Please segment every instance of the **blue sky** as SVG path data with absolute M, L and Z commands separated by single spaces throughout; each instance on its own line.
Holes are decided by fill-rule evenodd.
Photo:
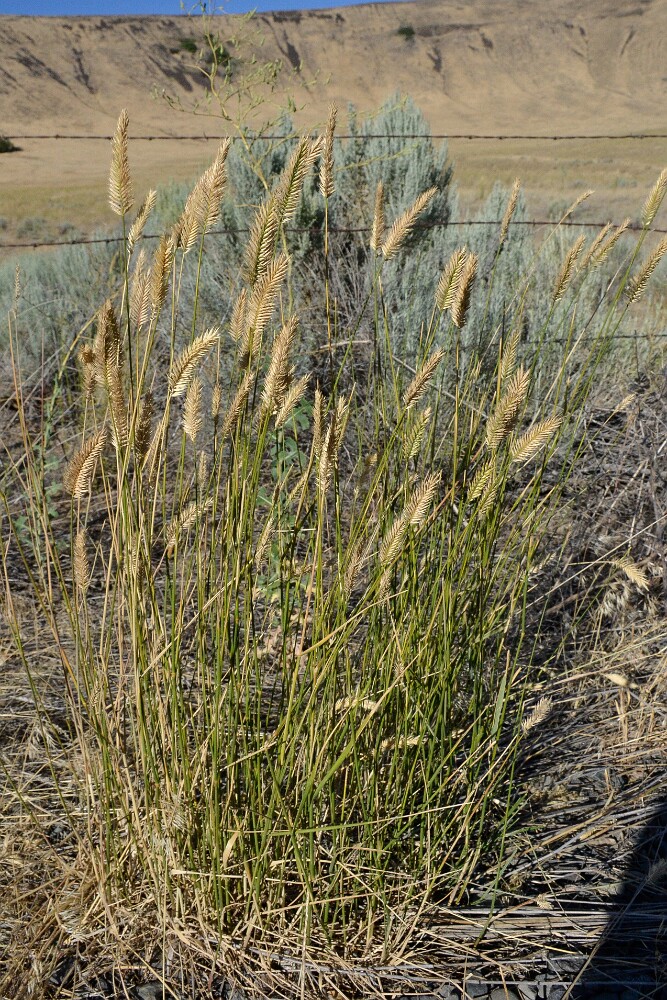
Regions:
M 179 0 L 0 0 L 0 14 L 21 14 L 37 16 L 134 15 L 163 14 L 172 15 L 183 13 Z M 368 0 L 221 0 L 217 0 L 216 6 L 229 13 L 244 13 L 252 9 L 262 12 L 277 10 L 295 10 L 318 9 L 341 6 L 351 6 Z M 370 0 L 378 3 L 394 2 L 394 0 Z M 186 0 L 186 9 L 190 9 L 191 4 Z

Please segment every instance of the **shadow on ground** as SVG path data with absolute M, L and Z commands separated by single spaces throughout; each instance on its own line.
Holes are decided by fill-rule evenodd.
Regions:
M 608 923 L 601 939 L 568 996 L 573 1000 L 619 1000 L 638 1000 L 649 997 L 655 1000 L 667 1000 L 667 796 L 665 796 L 637 837 L 622 889 L 614 901 Z

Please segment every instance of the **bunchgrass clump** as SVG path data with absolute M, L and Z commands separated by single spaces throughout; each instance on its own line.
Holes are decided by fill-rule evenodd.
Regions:
M 372 345 L 355 345 L 355 328 L 339 330 L 334 300 L 324 296 L 330 374 L 327 394 L 300 364 L 300 327 L 286 290 L 291 261 L 283 229 L 298 207 L 302 187 L 318 160 L 323 203 L 334 194 L 333 111 L 324 141 L 303 138 L 255 217 L 229 322 L 204 328 L 197 313 L 202 265 L 224 188 L 227 146 L 197 183 L 178 221 L 150 251 L 141 238 L 150 202 L 132 219 L 126 118 L 121 116 L 114 141 L 109 200 L 122 219 L 121 284 L 76 346 L 81 385 L 75 438 L 66 441 L 56 503 L 44 473 L 45 436 L 22 419 L 25 453 L 5 490 L 25 495 L 30 515 L 19 526 L 5 498 L 2 549 L 6 613 L 33 689 L 70 853 L 53 876 L 39 926 L 51 931 L 41 955 L 43 982 L 64 951 L 142 954 L 168 980 L 178 958 L 187 968 L 268 968 L 277 952 L 338 962 L 386 962 L 403 953 L 430 907 L 467 899 L 479 865 L 502 860 L 505 837 L 514 820 L 513 771 L 522 740 L 540 721 L 540 712 L 524 717 L 523 698 L 531 677 L 531 568 L 577 459 L 581 408 L 623 311 L 638 296 L 662 253 L 662 245 L 606 291 L 606 318 L 591 344 L 583 336 L 588 318 L 576 308 L 582 288 L 613 234 L 587 251 L 582 239 L 566 251 L 535 350 L 521 344 L 522 317 L 531 275 L 517 275 L 516 294 L 482 354 L 461 350 L 472 299 L 491 293 L 480 284 L 477 255 L 462 246 L 445 265 L 412 369 L 395 354 L 382 278 L 386 260 L 399 256 L 434 191 L 427 191 L 395 219 L 385 219 L 381 188 L 376 197 L 369 294 L 362 308 L 375 329 Z M 22 566 L 59 659 L 65 712 L 54 742 L 38 674 L 14 603 L 11 566 Z M 539 346 L 555 333 L 564 340 L 556 373 L 540 374 Z M 16 801 L 39 830 L 46 820 L 14 774 Z M 187 314 L 179 297 L 187 273 L 196 291 Z M 17 363 L 14 390 L 21 413 L 26 403 Z M 498 254 L 507 236 L 513 205 L 499 227 Z M 347 374 L 362 358 L 364 379 L 354 384 Z M 25 959 L 17 947 L 13 976 Z M 348 344 L 334 356 L 331 340 Z

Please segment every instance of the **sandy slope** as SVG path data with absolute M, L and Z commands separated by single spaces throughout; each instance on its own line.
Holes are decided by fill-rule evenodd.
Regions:
M 438 132 L 587 132 L 664 131 L 667 127 L 667 0 L 452 0 L 417 0 L 411 3 L 372 5 L 336 10 L 259 15 L 252 30 L 233 18 L 218 18 L 213 27 L 225 41 L 239 31 L 245 42 L 237 51 L 247 60 L 253 52 L 259 60 L 282 59 L 288 70 L 281 78 L 280 93 L 290 92 L 309 125 L 322 118 L 330 100 L 371 110 L 395 91 L 411 92 Z M 189 110 L 205 93 L 196 59 L 180 46 L 186 36 L 202 41 L 202 22 L 185 18 L 43 18 L 0 16 L 0 134 L 111 132 L 121 106 L 129 108 L 132 131 L 177 134 L 225 131 L 222 121 L 173 111 L 158 95 L 167 92 Z M 77 204 L 86 219 L 106 172 L 107 147 L 98 143 L 42 143 L 21 140 L 22 152 L 0 158 L 0 216 L 18 216 L 39 205 L 46 217 L 73 217 Z M 188 175 L 214 148 L 195 144 L 136 143 L 132 152 L 140 181 Z M 651 149 L 651 173 L 667 159 L 667 142 Z M 398 31 L 409 26 L 415 33 L 410 39 Z M 593 154 L 600 160 L 603 146 Z

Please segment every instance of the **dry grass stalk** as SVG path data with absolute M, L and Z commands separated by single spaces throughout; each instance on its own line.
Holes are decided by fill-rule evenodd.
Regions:
M 112 140 L 112 153 L 109 180 L 109 204 L 113 212 L 122 217 L 132 208 L 132 189 L 128 156 L 128 137 L 129 119 L 127 110 L 123 109 L 120 114 Z
M 489 456 L 476 471 L 467 494 L 467 498 L 469 502 L 473 502 L 478 499 L 495 479 L 496 470 L 495 459 L 493 456 Z
M 77 500 L 82 500 L 87 490 L 90 486 L 96 465 L 108 442 L 108 430 L 106 426 L 89 438 L 69 463 L 63 477 L 63 487 Z
M 95 360 L 97 372 L 97 379 L 106 389 L 112 420 L 114 439 L 118 447 L 125 447 L 128 439 L 128 419 L 123 382 L 123 370 L 121 356 L 121 342 L 119 329 L 112 303 L 109 299 L 100 312 L 98 319 L 98 328 L 95 341 Z
M 613 234 L 602 244 L 598 252 L 592 259 L 592 267 L 599 267 L 606 259 L 616 244 L 629 227 L 631 222 L 630 218 L 626 218 L 617 228 Z
M 484 520 L 491 511 L 497 506 L 496 501 L 497 496 L 500 486 L 500 481 L 494 474 L 486 485 L 480 497 L 477 505 L 476 512 L 478 519 Z
M 377 185 L 375 197 L 374 212 L 370 243 L 370 248 L 376 252 L 379 252 L 385 236 L 384 190 L 383 182 L 380 180 Z
M 436 495 L 441 479 L 441 472 L 427 474 L 422 482 L 415 489 L 406 506 L 405 516 L 409 524 L 415 527 L 420 527 L 424 521 Z
M 137 259 L 132 277 L 130 289 L 130 320 L 137 329 L 141 328 L 149 319 L 151 307 L 151 282 L 150 275 L 146 268 L 146 256 L 142 247 Z
M 89 586 L 91 578 L 91 574 L 87 551 L 87 546 L 88 542 L 86 529 L 85 528 L 77 532 L 74 542 L 73 551 L 73 572 L 75 585 L 84 595 Z
M 166 531 L 166 552 L 168 556 L 173 555 L 178 541 L 213 505 L 213 498 L 209 496 L 201 504 L 194 500 L 187 503 L 181 512 L 170 523 Z
M 97 382 L 97 374 L 94 349 L 89 345 L 84 345 L 80 350 L 78 354 L 78 359 L 81 367 L 85 394 L 87 399 L 91 399 Z
M 230 321 L 230 335 L 235 343 L 239 343 L 244 333 L 246 325 L 246 318 L 247 301 L 248 297 L 246 288 L 242 288 L 234 304 Z
M 298 318 L 293 314 L 282 327 L 275 339 L 273 344 L 267 373 L 262 391 L 262 412 L 266 414 L 274 411 L 280 407 L 289 388 L 291 373 L 288 365 L 289 353 L 294 341 L 298 325 Z
M 478 257 L 476 253 L 469 253 L 466 258 L 461 278 L 458 284 L 451 306 L 451 318 L 455 326 L 460 329 L 464 326 L 468 312 L 473 284 L 477 273 Z
M 521 335 L 520 324 L 501 345 L 501 357 L 499 369 L 499 377 L 501 386 L 505 387 L 505 384 L 515 371 Z
M 402 451 L 404 459 L 408 461 L 416 456 L 419 452 L 425 432 L 431 420 L 431 407 L 429 406 L 416 416 L 413 423 L 408 428 L 402 443 Z
M 524 735 L 544 722 L 552 710 L 553 703 L 551 697 L 543 696 L 537 703 L 530 713 L 521 723 L 521 728 Z
M 510 196 L 501 224 L 499 238 L 499 246 L 502 246 L 506 238 L 516 207 L 520 190 L 520 181 L 518 177 L 514 181 Z
M 653 222 L 663 200 L 667 189 L 667 168 L 662 170 L 658 178 L 650 192 L 644 204 L 641 215 L 641 223 L 644 228 L 648 228 Z
M 241 338 L 241 343 L 245 343 L 245 349 L 241 348 L 241 354 L 249 349 L 249 338 L 255 343 L 261 335 L 266 324 L 274 311 L 280 287 L 288 273 L 289 257 L 286 252 L 281 252 L 275 259 L 270 262 L 266 270 L 259 278 L 252 292 L 246 311 L 244 333 Z M 236 323 L 236 316 L 231 319 Z
M 408 209 L 395 221 L 381 247 L 381 253 L 386 260 L 395 255 L 413 230 L 418 217 L 437 193 L 437 188 L 433 187 L 417 197 L 413 205 Z
M 568 219 L 581 204 L 594 194 L 594 190 L 589 189 L 577 197 L 561 217 L 560 222 L 561 223 Z
M 408 520 L 403 513 L 394 522 L 382 541 L 379 550 L 379 560 L 381 565 L 385 570 L 391 567 L 402 550 L 405 538 L 408 528 Z M 387 588 L 383 585 L 381 589 L 383 591 Z
M 417 403 L 423 396 L 427 390 L 430 383 L 437 368 L 445 356 L 445 352 L 442 348 L 438 348 L 423 364 L 417 372 L 407 388 L 403 396 L 403 403 L 406 408 L 409 408 Z
M 168 378 L 169 389 L 172 396 L 177 397 L 183 395 L 195 374 L 197 367 L 209 353 L 212 347 L 219 342 L 219 329 L 215 327 L 208 330 L 194 339 L 191 345 L 184 350 L 174 362 Z
M 640 590 L 646 592 L 649 588 L 650 582 L 646 574 L 628 554 L 619 558 L 611 560 L 611 564 L 625 574 L 630 581 Z
M 323 441 L 322 433 L 325 404 L 324 397 L 318 385 L 315 389 L 313 411 L 313 448 L 315 456 L 319 458 L 321 454 Z
M 612 228 L 612 223 L 607 223 L 600 231 L 586 252 L 581 261 L 580 268 L 583 270 L 593 261 L 601 246 Z
M 337 109 L 335 105 L 330 104 L 327 125 L 324 140 L 324 146 L 322 154 L 322 160 L 320 168 L 319 183 L 319 189 L 322 196 L 327 199 L 333 195 L 335 189 L 333 176 L 334 172 L 334 158 L 333 153 L 334 137 L 337 115 Z
M 551 438 L 562 422 L 560 417 L 552 416 L 537 423 L 523 434 L 515 438 L 511 441 L 509 449 L 511 460 L 518 463 L 526 462 L 535 457 Z
M 558 275 L 555 285 L 552 297 L 552 304 L 556 304 L 562 298 L 570 283 L 574 272 L 575 265 L 585 242 L 585 236 L 581 235 L 568 250 Z
M 657 247 L 651 254 L 636 276 L 629 281 L 627 287 L 626 292 L 629 303 L 633 303 L 639 299 L 643 293 L 650 277 L 667 251 L 667 238 L 663 238 Z
M 198 180 L 188 196 L 182 213 L 174 227 L 172 234 L 174 245 L 187 254 L 196 244 L 203 231 L 208 208 L 207 185 L 207 178 L 205 174 Z
M 154 207 L 156 199 L 156 191 L 151 188 L 147 194 L 138 211 L 135 219 L 129 231 L 127 239 L 127 249 L 128 257 L 131 255 L 138 241 L 143 233 L 146 223 Z
M 168 289 L 170 272 L 173 264 L 174 250 L 174 243 L 168 235 L 163 235 L 160 240 L 155 252 L 150 281 L 150 296 L 152 309 L 155 313 L 159 313 L 165 301 Z
M 451 307 L 457 294 L 462 277 L 465 264 L 468 254 L 467 248 L 463 247 L 454 251 L 448 261 L 439 280 L 436 292 L 436 305 L 442 312 Z
M 228 138 L 221 143 L 214 161 L 205 174 L 205 185 L 206 205 L 204 213 L 203 224 L 204 232 L 208 232 L 218 219 L 226 181 L 226 175 L 225 164 L 232 141 Z
M 506 391 L 498 402 L 487 423 L 486 436 L 487 446 L 492 450 L 496 450 L 511 431 L 527 396 L 530 380 L 530 374 L 520 366 L 508 383 Z
M 150 389 L 145 392 L 140 408 L 135 431 L 135 446 L 137 454 L 142 461 L 146 456 L 150 445 L 152 427 L 152 423 L 154 407 L 153 392 Z
M 324 497 L 330 484 L 332 475 L 337 467 L 339 446 L 344 435 L 349 411 L 350 396 L 346 401 L 343 397 L 338 399 L 336 409 L 332 414 L 328 428 L 323 437 L 319 452 L 315 451 L 318 458 L 318 471 L 317 482 L 320 495 Z
M 213 388 L 211 398 L 211 411 L 210 409 L 211 418 L 216 425 L 218 423 L 222 401 L 222 391 L 220 382 L 217 378 Z
M 251 287 L 255 284 L 259 276 L 264 273 L 273 257 L 278 230 L 278 221 L 275 202 L 270 196 L 259 208 L 254 219 L 245 252 L 243 272 L 246 280 Z
M 255 372 L 248 370 L 245 373 L 226 414 L 221 429 L 221 438 L 224 440 L 236 427 L 249 398 L 256 376 Z
M 306 374 L 300 378 L 290 386 L 275 416 L 275 427 L 279 428 L 285 423 L 289 416 L 301 400 L 306 390 L 310 380 L 310 375 Z
M 196 439 L 203 425 L 202 401 L 203 395 L 203 391 L 201 378 L 195 374 L 186 391 L 183 416 L 183 428 L 186 435 L 191 440 L 193 444 L 196 444 Z
M 276 217 L 278 225 L 282 225 L 291 219 L 298 206 L 304 182 L 306 175 L 322 150 L 322 144 L 320 138 L 314 141 L 305 135 L 300 141 L 292 154 L 278 183 L 275 192 Z

